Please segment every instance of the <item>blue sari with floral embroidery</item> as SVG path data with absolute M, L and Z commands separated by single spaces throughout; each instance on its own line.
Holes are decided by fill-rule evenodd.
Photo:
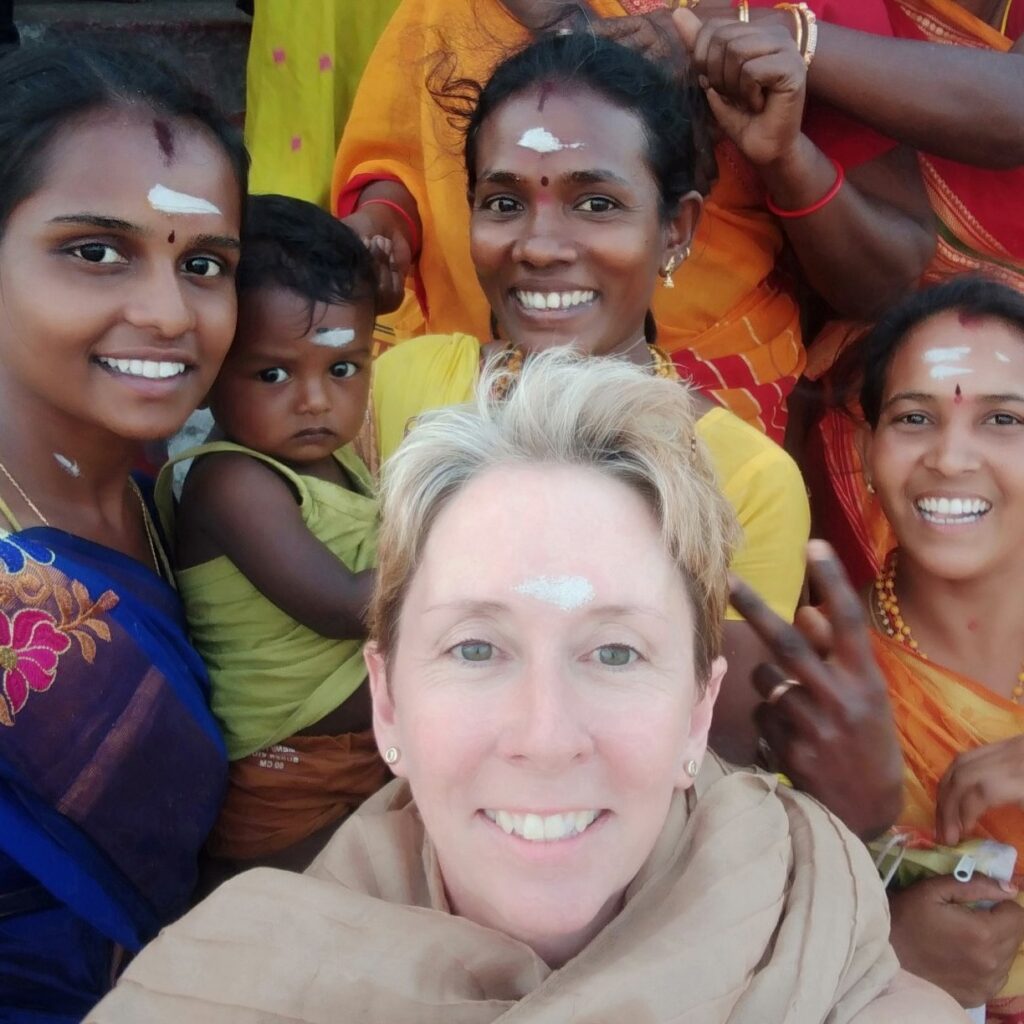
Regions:
M 226 781 L 226 751 L 208 706 L 208 682 L 203 664 L 190 645 L 176 592 L 150 569 L 117 552 L 47 526 L 9 532 L 0 517 L 0 1021 L 21 1024 L 78 1021 L 109 988 L 117 949 L 134 952 L 184 910 L 196 883 L 198 853 L 218 813 Z

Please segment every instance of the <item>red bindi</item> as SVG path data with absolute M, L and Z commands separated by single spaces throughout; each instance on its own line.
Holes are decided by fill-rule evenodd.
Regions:
M 159 119 L 155 119 L 153 123 L 153 130 L 159 147 L 165 159 L 165 163 L 169 165 L 174 156 L 174 141 L 171 129 L 166 121 Z
M 982 318 L 976 314 L 964 310 L 958 311 L 958 320 L 961 326 L 968 328 L 976 326 L 981 322 Z
M 175 231 L 172 230 L 168 236 L 167 242 L 172 245 L 175 241 L 176 235 Z
M 541 179 L 541 183 L 542 187 L 548 187 L 549 183 L 549 180 L 547 176 L 543 176 Z
M 967 626 L 968 630 L 972 632 L 978 630 L 978 622 L 972 619 L 968 621 Z
M 956 384 L 954 394 L 954 404 L 960 404 L 963 400 L 963 396 L 961 388 L 959 384 Z

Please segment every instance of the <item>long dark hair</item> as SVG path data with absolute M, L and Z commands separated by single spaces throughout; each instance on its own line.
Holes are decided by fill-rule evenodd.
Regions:
M 204 128 L 223 149 L 234 170 L 243 197 L 246 193 L 249 161 L 239 132 L 220 112 L 215 104 L 175 71 L 149 54 L 118 48 L 62 44 L 22 48 L 0 60 L 0 236 L 13 209 L 33 193 L 45 176 L 46 160 L 56 136 L 65 125 L 92 112 L 116 107 L 139 107 L 174 120 L 189 120 Z

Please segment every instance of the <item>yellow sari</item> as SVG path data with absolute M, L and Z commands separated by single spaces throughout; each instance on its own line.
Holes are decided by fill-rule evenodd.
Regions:
M 364 68 L 379 37 L 399 0 L 373 0 L 369 3 L 357 3 L 352 0 L 323 0 L 299 5 L 279 0 L 257 0 L 247 66 L 247 104 L 245 140 L 252 159 L 250 186 L 253 193 L 280 193 L 327 205 L 335 151 Z
M 460 134 L 433 99 L 427 84 L 439 53 L 453 53 L 459 61 L 455 75 L 483 83 L 502 58 L 528 42 L 529 33 L 494 0 L 404 0 L 384 33 L 362 80 L 337 156 L 331 195 L 332 209 L 341 217 L 354 210 L 360 190 L 374 180 L 399 180 L 415 197 L 424 230 L 415 286 L 398 312 L 385 319 L 378 337 L 385 344 L 424 334 L 463 332 L 482 338 L 490 337 L 489 307 L 478 285 L 469 250 L 469 218 Z M 657 289 L 653 307 L 659 330 L 659 345 L 673 356 L 683 376 L 742 418 L 779 440 L 784 430 L 786 398 L 805 367 L 798 306 L 787 283 L 775 272 L 784 237 L 763 204 L 761 185 L 755 172 L 730 143 L 717 145 L 719 173 L 694 240 L 691 257 L 677 274 L 675 290 Z M 609 18 L 626 13 L 617 0 L 590 0 L 596 14 Z
M 932 836 L 934 830 L 937 786 L 953 759 L 962 752 L 1018 736 L 1024 731 L 1024 708 L 989 691 L 986 687 L 922 657 L 897 641 L 873 632 L 872 641 L 876 658 L 886 678 L 905 762 L 904 808 L 898 823 Z M 1014 846 L 1018 851 L 1017 871 L 1024 874 L 1024 810 L 1013 806 L 993 809 L 982 817 L 972 838 L 989 838 Z M 1000 998 L 989 1005 L 990 1019 L 1001 1020 L 1001 1015 L 1015 1021 L 1024 1013 L 1024 947 L 1020 949 Z M 1024 906 L 1024 895 L 1017 900 Z

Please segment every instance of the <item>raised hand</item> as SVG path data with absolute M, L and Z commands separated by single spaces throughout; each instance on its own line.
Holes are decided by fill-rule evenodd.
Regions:
M 721 128 L 755 166 L 763 166 L 789 159 L 799 144 L 806 91 L 806 66 L 788 28 L 774 19 L 743 24 L 734 18 L 706 18 L 703 22 L 691 10 L 679 9 L 671 17 L 690 58 L 693 72 L 705 91 L 712 111 Z
M 755 714 L 762 734 L 777 759 L 779 769 L 787 774 L 796 786 L 816 797 L 860 836 L 870 839 L 890 826 L 901 809 L 902 758 L 884 680 L 873 656 L 862 606 L 831 548 L 819 540 L 808 544 L 810 578 L 823 603 L 818 609 L 801 610 L 793 626 L 778 616 L 749 587 L 737 580 L 732 584 L 731 601 L 773 654 L 774 662 L 756 667 L 751 680 L 764 700 Z
M 378 293 L 377 313 L 390 313 L 400 306 L 404 295 L 404 283 L 412 261 L 412 254 L 408 241 L 398 227 L 383 218 L 378 218 L 367 210 L 360 209 L 342 220 L 361 237 L 374 259 L 376 269 Z M 380 210 L 379 205 L 369 209 Z

